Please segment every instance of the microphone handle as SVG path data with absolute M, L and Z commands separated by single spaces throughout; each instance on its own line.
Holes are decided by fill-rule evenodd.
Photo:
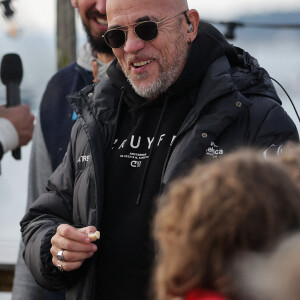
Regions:
M 17 106 L 21 104 L 20 95 L 20 85 L 17 83 L 11 82 L 7 84 L 6 89 L 7 95 L 6 100 L 7 98 L 7 107 L 12 107 Z M 12 155 L 16 160 L 20 160 L 21 158 L 21 150 L 20 148 L 16 148 L 16 149 L 12 151 Z

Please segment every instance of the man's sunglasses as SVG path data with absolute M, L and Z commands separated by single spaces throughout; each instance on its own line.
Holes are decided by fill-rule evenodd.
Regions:
M 189 10 L 186 10 L 173 16 L 169 18 L 159 21 L 151 21 L 153 20 L 139 22 L 134 24 L 128 25 L 133 27 L 133 29 L 137 37 L 144 41 L 151 41 L 156 39 L 158 35 L 158 26 L 162 23 L 177 17 L 183 13 L 188 21 L 187 12 Z M 124 46 L 126 42 L 127 38 L 128 26 L 122 26 L 110 29 L 102 36 L 108 45 L 112 48 L 120 48 Z

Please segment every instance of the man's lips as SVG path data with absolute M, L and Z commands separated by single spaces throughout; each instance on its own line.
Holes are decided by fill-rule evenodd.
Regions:
M 101 25 L 106 26 L 108 25 L 108 23 L 106 19 L 101 18 L 97 17 L 96 19 L 95 17 L 96 22 Z
M 136 62 L 132 62 L 131 65 L 132 66 L 135 68 L 140 68 L 149 64 L 154 60 L 150 59 L 148 60 L 143 60 Z
M 106 15 L 102 14 L 101 14 L 97 11 L 93 10 L 95 11 L 89 11 L 87 14 L 87 18 L 90 19 L 94 20 L 96 23 L 102 26 L 103 26 L 107 27 L 108 25 L 107 19 Z

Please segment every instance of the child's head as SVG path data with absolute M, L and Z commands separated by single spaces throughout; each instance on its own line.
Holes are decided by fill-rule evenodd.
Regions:
M 225 156 L 222 159 L 198 166 L 187 176 L 174 182 L 161 200 L 162 204 L 155 220 L 155 229 L 154 234 L 160 250 L 155 275 L 155 283 L 158 299 L 168 299 L 167 294 L 182 295 L 192 288 L 212 289 L 228 295 L 234 296 L 234 288 L 230 277 L 227 271 L 227 267 L 234 254 L 238 251 L 243 250 L 261 251 L 271 247 L 275 241 L 286 233 L 299 228 L 300 222 L 300 211 L 299 190 L 279 163 L 265 160 L 262 155 L 250 150 L 246 150 Z

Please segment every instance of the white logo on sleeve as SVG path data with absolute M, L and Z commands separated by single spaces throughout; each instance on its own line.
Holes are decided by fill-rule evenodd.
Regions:
M 77 163 L 86 162 L 88 162 L 90 159 L 91 155 L 82 155 L 84 156 L 80 156 L 77 161 Z

